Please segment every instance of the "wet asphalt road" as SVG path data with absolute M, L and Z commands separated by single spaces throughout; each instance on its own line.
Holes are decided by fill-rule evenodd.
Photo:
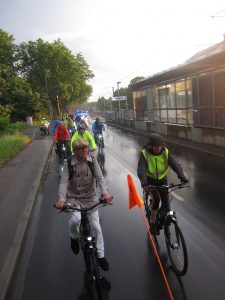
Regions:
M 162 232 L 159 239 L 160 248 L 159 252 L 172 292 L 174 299 L 194 300 L 199 299 L 209 300 L 213 299 L 220 300 L 225 299 L 225 287 L 224 283 L 225 273 L 225 203 L 224 199 L 225 191 L 224 181 L 225 161 L 209 155 L 181 148 L 171 146 L 170 149 L 190 179 L 191 189 L 176 190 L 172 206 L 177 212 L 178 220 L 186 241 L 189 259 L 189 267 L 186 276 L 178 278 L 170 267 Z M 160 270 L 148 240 L 145 226 L 138 207 L 128 211 L 128 191 L 126 177 L 129 172 L 132 176 L 141 195 L 141 189 L 136 173 L 137 161 L 140 148 L 145 143 L 146 139 L 109 126 L 105 133 L 105 161 L 104 170 L 110 193 L 114 196 L 114 205 L 101 208 L 100 216 L 105 242 L 105 254 L 110 264 L 109 272 L 102 272 L 106 279 L 103 299 L 119 300 L 123 299 L 140 300 L 154 299 L 167 300 L 169 296 Z M 87 299 L 86 286 L 84 278 L 84 265 L 82 255 L 74 256 L 70 249 L 67 223 L 69 215 L 57 213 L 52 207 L 57 198 L 58 173 L 59 169 L 57 158 L 53 152 L 47 175 L 38 198 L 37 206 L 16 285 L 10 299 L 34 300 L 38 299 L 47 300 Z M 176 175 L 172 173 L 169 176 L 170 182 L 176 182 Z

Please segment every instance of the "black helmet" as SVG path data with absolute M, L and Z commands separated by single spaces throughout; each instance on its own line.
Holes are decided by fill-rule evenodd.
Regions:
M 162 146 L 164 144 L 164 140 L 162 136 L 161 135 L 156 133 L 153 133 L 149 135 L 149 145 L 152 146 Z

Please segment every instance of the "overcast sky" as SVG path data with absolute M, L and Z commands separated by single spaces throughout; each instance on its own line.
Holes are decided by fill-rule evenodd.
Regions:
M 96 76 L 91 82 L 93 89 L 93 93 L 89 100 L 95 100 L 102 96 L 108 97 L 112 96 L 112 87 L 116 87 L 116 82 L 121 81 L 120 87 L 126 87 L 135 76 L 150 76 L 154 74 L 176 66 L 182 63 L 197 52 L 223 40 L 223 35 L 225 31 L 225 0 L 219 0 L 140 0 L 136 1 L 120 0 L 0 0 L 0 28 L 13 35 L 17 43 L 40 38 L 50 41 L 60 38 L 63 42 L 75 55 L 80 51 Z

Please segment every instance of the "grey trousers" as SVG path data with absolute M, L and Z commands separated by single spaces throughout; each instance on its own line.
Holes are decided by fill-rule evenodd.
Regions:
M 99 221 L 99 217 L 98 210 L 95 211 L 89 214 L 89 220 L 92 232 L 96 239 L 97 253 L 98 257 L 100 258 L 104 257 L 104 243 L 103 236 L 100 223 Z M 77 212 L 75 211 L 69 221 L 69 230 L 70 236 L 74 239 L 80 238 L 79 237 L 79 231 L 81 216 L 80 212 Z

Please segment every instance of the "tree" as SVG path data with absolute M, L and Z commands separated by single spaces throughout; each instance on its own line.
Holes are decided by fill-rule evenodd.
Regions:
M 42 96 L 49 97 L 51 103 L 55 107 L 57 107 L 57 96 L 62 107 L 70 103 L 74 102 L 79 103 L 86 101 L 91 94 L 93 88 L 88 84 L 88 80 L 94 77 L 93 73 L 89 68 L 89 66 L 83 57 L 79 52 L 75 57 L 67 47 L 59 40 L 54 41 L 53 43 L 45 42 L 41 39 L 39 39 L 34 42 L 30 41 L 26 43 L 21 43 L 17 49 L 18 69 L 22 76 L 31 84 L 32 88 Z
M 0 95 L 1 115 L 6 115 L 13 120 L 17 120 L 19 119 L 24 120 L 27 116 L 32 114 L 38 107 L 38 99 L 37 95 L 33 94 L 32 90 L 29 84 L 23 79 L 16 74 L 15 61 L 15 52 L 16 46 L 13 42 L 14 40 L 13 36 L 12 36 L 0 29 L 0 88 Z
M 6 68 L 7 66 L 9 71 L 10 67 L 12 72 L 14 68 L 14 56 L 15 46 L 13 42 L 14 40 L 13 36 L 9 34 L 1 29 L 0 30 L 0 68 L 4 66 Z

